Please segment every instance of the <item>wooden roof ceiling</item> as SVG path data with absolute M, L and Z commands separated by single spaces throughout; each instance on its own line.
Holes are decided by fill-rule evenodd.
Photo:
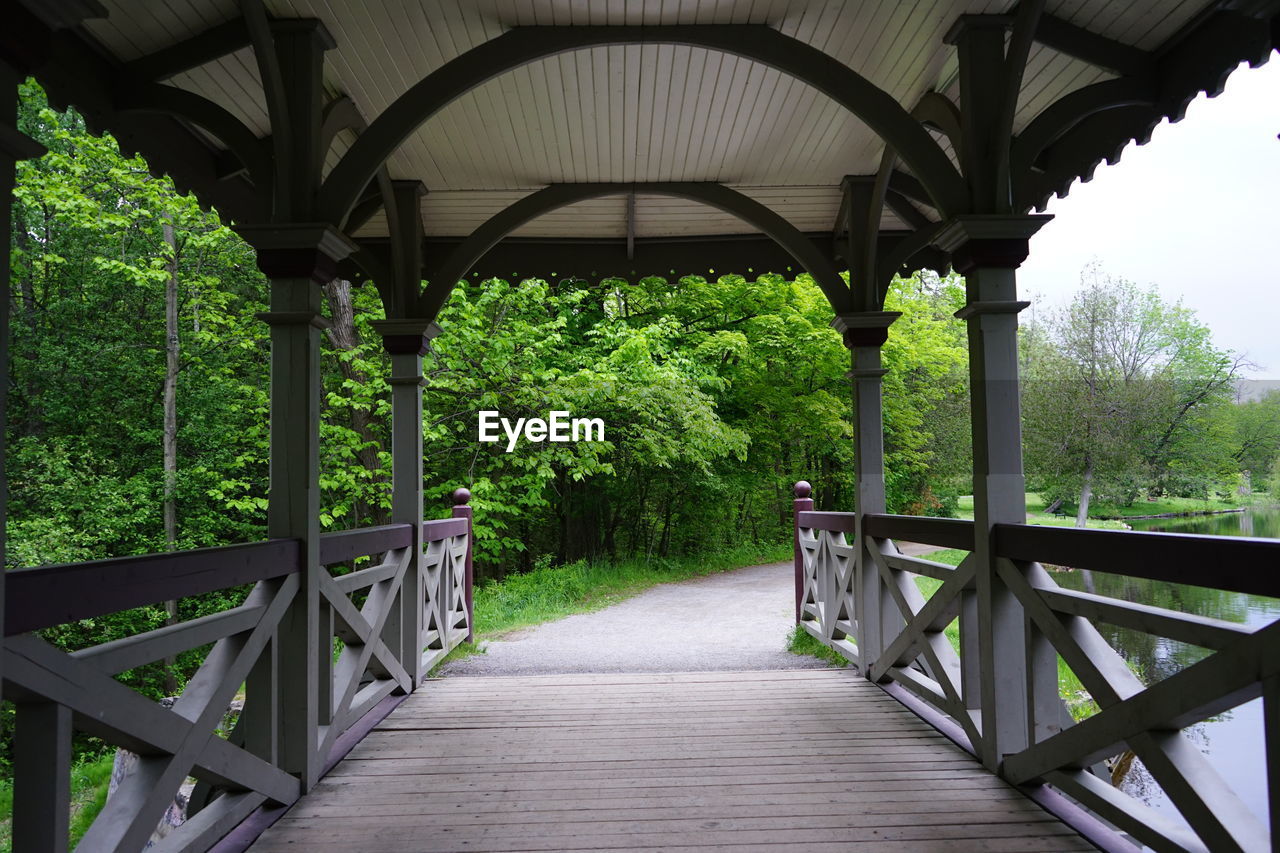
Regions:
M 838 214 L 842 176 L 875 173 L 884 143 L 851 113 L 807 85 L 759 63 L 701 48 L 664 45 L 629 45 L 587 48 L 527 64 L 481 85 L 430 119 L 391 157 L 391 177 L 421 180 L 429 190 L 422 200 L 425 233 L 434 236 L 464 236 L 511 202 L 551 182 L 719 181 L 767 204 L 804 232 L 830 231 Z M 930 89 L 957 95 L 955 51 L 942 38 L 960 13 L 1008 13 L 1015 0 L 869 0 L 836 4 L 827 0 L 666 0 L 652 3 L 551 0 L 385 0 L 366 4 L 337 0 L 267 0 L 273 17 L 318 17 L 338 42 L 326 58 L 325 79 L 333 94 L 347 94 L 370 121 L 408 87 L 449 60 L 517 25 L 760 23 L 817 47 L 860 72 L 909 108 Z M 239 16 L 237 0 L 170 0 L 164 3 L 105 0 L 108 17 L 86 21 L 87 32 L 114 59 L 128 63 Z M 1146 50 L 1156 49 L 1203 11 L 1205 0 L 1055 0 L 1046 10 L 1060 19 L 1109 39 Z M 167 83 L 199 94 L 230 110 L 261 138 L 270 132 L 258 69 L 247 47 L 174 77 Z M 1025 74 L 1014 128 L 1020 130 L 1047 105 L 1072 91 L 1116 74 L 1037 43 Z M 635 237 L 741 234 L 752 230 L 734 217 L 689 201 L 641 195 L 634 202 Z M 629 203 L 623 196 L 583 201 L 525 224 L 514 236 L 598 238 L 626 235 Z M 343 131 L 327 157 L 330 168 L 355 138 Z M 384 235 L 386 223 L 379 214 L 357 231 L 358 236 Z M 887 211 L 882 227 L 904 227 Z
M 949 264 L 937 238 L 941 216 L 1042 206 L 1169 117 L 1176 121 L 1199 92 L 1217 93 L 1239 62 L 1264 63 L 1280 40 L 1280 0 L 1043 0 L 884 0 L 284 0 L 21 0 L 8 31 L 0 29 L 0 53 L 32 68 L 56 105 L 69 104 L 201 199 L 240 224 L 291 221 L 291 204 L 344 229 L 362 243 L 349 274 L 387 278 L 388 224 L 380 208 L 400 191 L 398 222 L 414 232 L 403 205 L 420 204 L 424 278 L 487 274 L 635 275 L 701 265 L 779 270 L 819 265 L 836 302 L 847 297 L 836 270 L 858 266 L 867 288 L 904 269 Z M 293 133 L 273 134 L 253 43 L 311 30 L 296 19 L 318 20 L 334 43 L 323 57 L 322 84 L 343 128 L 323 143 L 325 180 L 318 193 L 281 204 L 280 158 Z M 1018 84 L 1008 151 L 973 151 L 961 165 L 950 140 L 960 138 L 960 67 L 953 33 L 1005 31 L 1011 58 L 985 101 L 1006 103 L 1000 81 Z M 974 190 L 997 154 L 1008 185 Z M 417 287 L 408 252 L 400 250 L 406 287 Z M 889 178 L 887 196 L 869 182 L 878 173 Z M 894 141 L 894 160 L 872 124 Z M 388 177 L 427 188 L 420 196 Z

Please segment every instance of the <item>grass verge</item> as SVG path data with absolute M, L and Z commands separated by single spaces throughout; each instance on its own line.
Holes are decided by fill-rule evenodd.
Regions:
M 815 638 L 802 627 L 796 625 L 788 639 L 787 650 L 793 654 L 814 657 L 826 662 L 830 667 L 844 667 L 850 665 L 844 657 Z

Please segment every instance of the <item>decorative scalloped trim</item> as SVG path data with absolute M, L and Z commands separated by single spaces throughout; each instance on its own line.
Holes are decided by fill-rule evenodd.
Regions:
M 1211 98 L 1221 94 L 1230 75 L 1238 70 L 1241 63 L 1247 63 L 1251 69 L 1265 65 L 1280 48 L 1268 45 L 1265 52 L 1242 58 L 1240 62 L 1211 75 L 1207 84 L 1193 88 L 1174 101 L 1171 108 L 1158 119 L 1137 127 L 1133 133 L 1117 140 L 1116 144 L 1093 159 L 1086 165 L 1074 170 L 1033 199 L 1035 211 L 1043 212 L 1052 199 L 1066 197 L 1077 178 L 1084 183 L 1091 181 L 1098 167 L 1104 162 L 1109 166 L 1119 162 L 1123 152 L 1132 141 L 1143 146 L 1150 141 L 1155 129 L 1167 118 L 1170 123 L 1177 123 L 1183 119 L 1190 104 L 1203 93 Z

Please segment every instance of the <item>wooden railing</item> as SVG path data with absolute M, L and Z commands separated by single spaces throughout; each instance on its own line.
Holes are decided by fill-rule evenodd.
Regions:
M 13 835 L 14 853 L 60 853 L 67 849 L 72 735 L 76 729 L 140 755 L 135 769 L 125 776 L 79 844 L 79 850 L 135 852 L 144 848 L 181 787 L 194 776 L 185 822 L 149 849 L 159 851 L 205 851 L 260 807 L 290 804 L 300 795 L 303 783 L 283 766 L 281 742 L 314 720 L 311 748 L 328 768 L 351 746 L 341 736 L 365 724 L 392 695 L 412 692 L 429 669 L 470 634 L 471 508 L 461 504 L 448 519 L 330 533 L 320 537 L 320 567 L 304 567 L 300 542 L 287 540 L 11 571 L 7 576 L 2 670 L 4 698 L 15 703 Z M 36 632 L 69 622 L 254 583 L 243 604 L 217 613 L 68 653 L 43 640 Z M 119 673 L 212 644 L 201 665 L 169 709 L 115 680 Z M 299 655 L 277 639 L 284 619 L 314 618 L 320 631 Z M 299 701 L 282 689 L 282 673 L 314 667 L 316 689 Z M 244 706 L 237 725 L 225 738 L 217 731 L 231 702 L 243 688 Z M 373 557 L 373 564 L 338 575 L 328 568 Z
M 1139 844 L 1168 851 L 1270 851 L 1280 806 L 1280 621 L 1261 628 L 1060 587 L 1042 564 L 1280 598 L 1280 540 L 1272 540 L 996 524 L 993 535 L 994 574 L 984 578 L 972 552 L 957 565 L 902 554 L 897 543 L 911 542 L 973 552 L 973 522 L 866 514 L 858 537 L 854 513 L 796 513 L 801 626 L 971 751 L 982 754 L 984 720 L 1022 728 L 1023 748 L 1000 755 L 997 771 L 1007 780 L 1036 792 L 1051 791 L 1066 813 L 1082 805 Z M 1261 696 L 1265 731 L 1256 732 L 1258 749 L 1266 751 L 1266 781 L 1235 778 L 1231 768 L 1216 767 L 1183 730 Z M 1208 656 L 1159 681 L 1145 683 L 1095 626 L 1112 625 L 1209 650 Z M 1104 762 L 1130 749 L 1181 816 L 1148 805 L 1114 786 Z M 1098 711 L 1076 723 L 1059 690 L 1059 655 L 1096 704 Z M 1022 647 L 982 655 L 979 632 L 989 628 L 979 618 L 1010 620 L 1022 628 Z M 1267 784 L 1271 826 L 1242 802 L 1239 786 Z M 1011 692 L 991 689 L 997 678 L 1019 682 L 1009 707 L 983 708 Z M 977 597 L 983 584 L 998 591 L 984 610 Z M 941 582 L 930 596 L 921 592 L 918 576 Z M 951 625 L 958 627 L 958 649 L 945 635 Z

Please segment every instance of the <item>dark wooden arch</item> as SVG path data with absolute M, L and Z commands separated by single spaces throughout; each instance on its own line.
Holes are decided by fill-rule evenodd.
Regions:
M 675 25 L 671 26 L 627 26 L 519 27 L 462 54 L 413 85 L 377 117 L 332 171 L 321 190 L 319 208 L 323 215 L 341 227 L 372 175 L 416 128 L 454 99 L 497 76 L 528 63 L 562 53 L 597 46 L 636 44 L 676 44 L 721 51 L 762 63 L 804 81 L 854 113 L 892 146 L 927 190 L 933 203 L 944 217 L 968 210 L 967 184 L 933 138 L 893 97 L 827 53 L 763 25 Z
M 500 240 L 519 226 L 549 211 L 591 198 L 632 193 L 670 196 L 699 202 L 731 214 L 754 226 L 781 246 L 812 276 L 837 312 L 849 310 L 850 292 L 834 263 L 822 253 L 812 241 L 780 215 L 740 192 L 714 182 L 671 182 L 667 183 L 584 183 L 554 184 L 521 199 L 493 216 L 474 231 L 431 272 L 428 286 L 418 301 L 418 317 L 434 317 L 443 305 L 453 287 Z
M 1014 140 L 1012 156 L 1015 179 L 1029 173 L 1037 157 L 1049 146 L 1060 139 L 1086 119 L 1105 110 L 1134 106 L 1154 108 L 1156 100 L 1154 86 L 1149 79 L 1124 77 L 1091 84 L 1066 95 L 1040 112 Z
M 133 87 L 121 87 L 114 101 L 115 111 L 121 115 L 150 113 L 177 117 L 200 127 L 221 141 L 243 165 L 256 188 L 265 193 L 272 185 L 273 169 L 271 160 L 260 139 L 242 122 L 223 107 L 197 94 L 171 86 L 156 84 L 147 84 Z

